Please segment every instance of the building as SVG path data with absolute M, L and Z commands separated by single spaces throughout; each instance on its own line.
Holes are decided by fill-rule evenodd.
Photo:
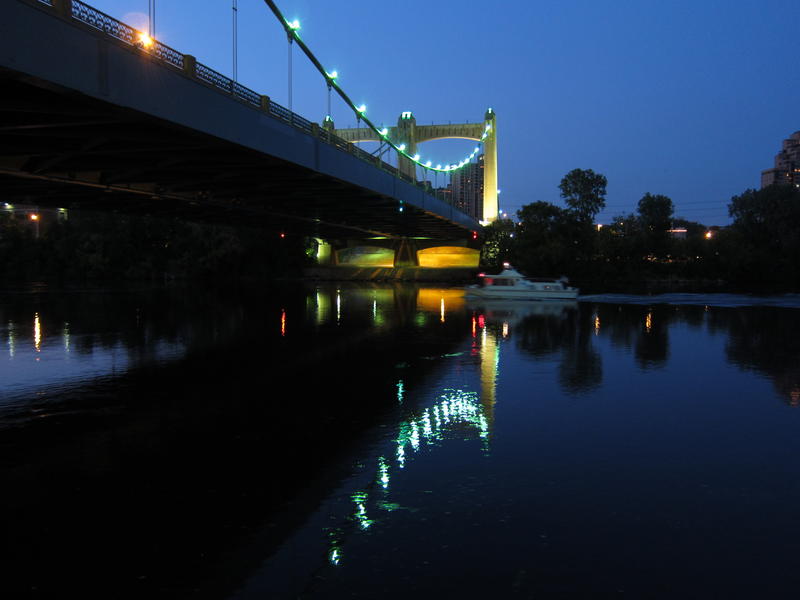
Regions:
M 483 220 L 484 171 L 484 155 L 480 155 L 475 163 L 469 163 L 457 171 L 451 174 L 451 184 L 453 205 L 457 208 L 480 221 Z
M 800 188 L 800 131 L 796 131 L 789 138 L 784 140 L 781 152 L 776 155 L 774 163 L 774 168 L 762 171 L 761 178 L 761 189 L 773 184 L 784 185 L 793 185 Z

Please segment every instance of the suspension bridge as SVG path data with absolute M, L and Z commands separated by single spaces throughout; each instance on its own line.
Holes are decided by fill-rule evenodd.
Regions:
M 318 237 L 330 251 L 323 254 L 334 262 L 387 266 L 463 266 L 476 264 L 482 226 L 497 217 L 497 155 L 496 116 L 490 108 L 481 123 L 420 126 L 409 112 L 402 114 L 397 127 L 378 127 L 367 118 L 364 106 L 356 106 L 299 36 L 297 23 L 286 20 L 272 1 L 264 1 L 279 20 L 292 44 L 299 46 L 324 79 L 329 93 L 334 92 L 354 111 L 360 127 L 336 130 L 329 114 L 319 125 L 185 54 L 79 0 L 0 0 L 5 17 L 0 24 L 0 116 L 0 201 L 178 217 L 200 221 L 261 226 L 267 230 Z M 434 178 L 452 177 L 482 153 L 484 184 L 479 214 L 467 214 L 456 207 L 448 190 L 433 187 Z M 469 156 L 449 164 L 433 164 L 419 155 L 417 143 L 452 137 L 475 140 L 478 144 Z M 356 144 L 363 141 L 379 142 L 379 151 L 372 155 Z

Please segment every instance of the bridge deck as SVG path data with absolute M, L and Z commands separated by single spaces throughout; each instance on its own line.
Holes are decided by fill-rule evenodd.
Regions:
M 467 216 L 389 170 L 301 118 L 267 100 L 256 107 L 253 96 L 207 74 L 205 82 L 185 67 L 193 60 L 172 50 L 166 61 L 160 53 L 145 50 L 52 8 L 39 0 L 0 0 L 5 18 L 0 24 L 0 181 L 4 201 L 22 200 L 47 205 L 109 208 L 147 213 L 178 214 L 187 218 L 266 225 L 329 237 L 378 235 L 464 238 L 480 226 Z

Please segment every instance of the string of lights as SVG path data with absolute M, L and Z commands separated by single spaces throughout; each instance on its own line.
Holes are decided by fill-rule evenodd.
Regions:
M 456 171 L 464 167 L 474 159 L 480 151 L 480 145 L 475 147 L 473 151 L 466 157 L 455 163 L 445 164 L 438 163 L 434 166 L 431 160 L 423 161 L 419 154 L 412 155 L 408 153 L 405 144 L 390 140 L 388 127 L 378 128 L 366 115 L 367 108 L 365 104 L 356 105 L 337 82 L 339 75 L 338 71 L 334 70 L 330 71 L 326 70 L 307 45 L 301 39 L 299 33 L 301 26 L 299 20 L 288 20 L 272 0 L 264 0 L 267 5 L 285 29 L 291 43 L 295 41 L 300 48 L 323 77 L 329 89 L 334 89 L 346 104 L 353 110 L 358 121 L 361 121 L 378 136 L 378 140 L 393 148 L 398 154 L 413 162 L 417 166 L 430 171 L 448 173 Z M 481 136 L 479 144 L 491 134 L 491 124 L 487 123 Z

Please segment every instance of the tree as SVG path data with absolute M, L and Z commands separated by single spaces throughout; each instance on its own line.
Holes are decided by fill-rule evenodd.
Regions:
M 575 214 L 579 221 L 591 223 L 597 213 L 605 207 L 605 198 L 607 181 L 606 177 L 591 170 L 574 169 L 563 177 L 559 186 L 562 197 L 571 211 Z
M 733 243 L 729 245 L 730 256 L 727 261 L 739 271 L 738 278 L 747 282 L 770 281 L 784 286 L 800 284 L 800 190 L 791 186 L 772 185 L 759 190 L 747 190 L 740 195 L 732 197 L 728 212 L 734 220 L 730 233 Z
M 516 238 L 516 260 L 523 272 L 534 273 L 538 276 L 552 275 L 556 276 L 565 271 L 567 265 L 570 261 L 572 251 L 568 239 L 568 212 L 548 202 L 538 201 L 522 207 L 517 213 L 519 221 Z
M 499 268 L 503 262 L 513 260 L 515 224 L 511 219 L 503 219 L 499 218 L 494 221 L 484 228 L 485 240 L 481 250 L 481 255 L 480 259 L 483 266 L 493 269 Z
M 638 219 L 640 224 L 645 251 L 648 255 L 663 256 L 670 254 L 671 241 L 668 233 L 674 208 L 671 200 L 668 196 L 646 193 L 640 200 L 638 204 Z
M 674 209 L 672 201 L 669 197 L 662 195 L 653 195 L 647 192 L 640 200 L 638 204 L 638 214 L 644 231 L 656 233 L 664 232 L 670 228 L 670 224 Z

